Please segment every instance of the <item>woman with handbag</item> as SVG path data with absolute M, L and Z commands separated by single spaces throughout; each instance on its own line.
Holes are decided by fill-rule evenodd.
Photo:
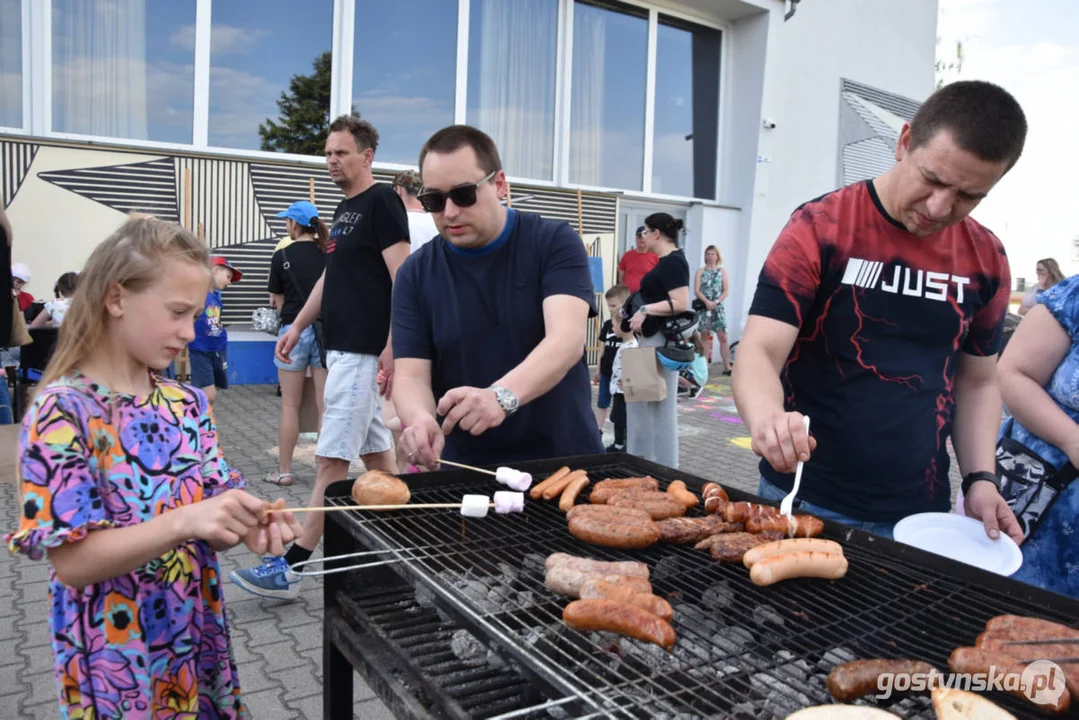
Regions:
M 662 348 L 668 343 L 663 328 L 668 320 L 688 312 L 690 304 L 690 276 L 688 263 L 676 240 L 684 228 L 683 222 L 665 213 L 656 213 L 646 217 L 643 235 L 646 249 L 660 258 L 656 266 L 641 279 L 639 294 L 640 306 L 629 319 L 629 329 L 641 337 L 640 347 Z M 679 371 L 667 367 L 660 358 L 661 369 L 667 385 L 667 396 L 663 401 L 627 403 L 627 452 L 673 468 L 678 468 L 677 381 Z
M 1079 469 L 1079 276 L 1073 276 L 1038 294 L 1038 301 L 1017 328 L 997 367 L 1003 400 L 1013 415 L 1002 429 L 997 451 L 998 472 L 1002 480 L 1002 495 L 1008 500 L 1027 535 L 1022 547 L 1023 565 L 1013 578 L 1079 599 L 1079 483 L 1076 479 Z
M 286 219 L 286 228 L 292 242 L 278 249 L 272 257 L 268 285 L 272 303 L 281 315 L 278 337 L 287 332 L 325 269 L 325 251 L 328 239 L 328 228 L 318 216 L 318 209 L 311 202 L 299 201 L 277 215 Z M 292 460 L 299 433 L 299 410 L 302 400 L 306 372 L 309 366 L 314 380 L 320 427 L 323 413 L 323 395 L 327 374 L 322 343 L 320 322 L 316 321 L 301 334 L 300 341 L 290 354 L 290 363 L 284 363 L 275 357 L 281 391 L 281 414 L 279 422 L 279 457 L 278 470 L 269 472 L 264 479 L 268 482 L 284 486 L 293 484 Z
M 693 305 L 700 315 L 699 331 L 707 351 L 707 362 L 712 363 L 712 333 L 719 342 L 724 375 L 731 375 L 730 351 L 726 329 L 725 309 L 723 303 L 729 293 L 729 278 L 726 270 L 722 265 L 722 258 L 716 245 L 709 245 L 704 252 L 705 265 L 697 271 L 695 279 L 695 300 Z

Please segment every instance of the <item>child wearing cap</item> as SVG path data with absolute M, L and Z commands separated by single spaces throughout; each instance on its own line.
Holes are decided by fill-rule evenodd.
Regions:
M 240 280 L 243 274 L 235 268 L 222 256 L 212 256 L 210 260 L 212 268 L 212 286 L 207 295 L 205 308 L 195 321 L 195 338 L 189 345 L 191 384 L 201 389 L 212 404 L 216 398 L 216 388 L 227 389 L 227 332 L 221 322 L 222 299 L 221 292 L 231 284 Z

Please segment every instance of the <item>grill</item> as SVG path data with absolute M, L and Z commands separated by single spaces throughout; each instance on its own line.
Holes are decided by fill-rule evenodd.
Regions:
M 340 512 L 328 514 L 325 555 L 387 549 L 382 566 L 326 576 L 324 717 L 350 717 L 352 672 L 359 671 L 398 717 L 498 718 L 603 717 L 630 718 L 781 718 L 801 707 L 831 702 L 824 680 L 833 666 L 857 658 L 907 658 L 927 660 L 943 670 L 954 647 L 972 644 L 989 618 L 1010 612 L 1071 624 L 1079 617 L 1079 602 L 828 521 L 823 535 L 842 542 L 850 567 L 842 581 L 790 580 L 764 589 L 753 586 L 744 567 L 721 563 L 689 546 L 658 544 L 644 551 L 622 551 L 588 545 L 571 537 L 555 502 L 527 502 L 524 514 L 465 520 L 450 510 L 388 513 Z M 578 633 L 563 626 L 560 612 L 569 601 L 544 587 L 544 558 L 558 551 L 608 560 L 637 559 L 650 565 L 655 593 L 672 601 L 677 642 L 671 654 L 651 645 L 602 633 Z M 663 481 L 681 479 L 698 492 L 705 481 L 628 455 L 599 455 L 519 464 L 539 478 L 563 465 L 586 469 L 593 480 L 649 474 Z M 409 476 L 413 502 L 457 502 L 464 493 L 494 493 L 494 481 L 465 470 Z M 908 697 L 879 703 L 881 707 L 907 718 L 933 718 L 928 697 Z M 330 486 L 327 504 L 351 504 L 351 480 Z M 991 698 L 1022 718 L 1033 708 L 1004 694 Z M 727 488 L 732 500 L 755 500 L 750 494 Z

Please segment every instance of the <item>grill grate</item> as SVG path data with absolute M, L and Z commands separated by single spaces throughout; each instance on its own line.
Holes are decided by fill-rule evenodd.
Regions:
M 991 616 L 1009 612 L 1068 622 L 1076 614 L 1014 596 L 1001 589 L 962 579 L 970 570 L 949 572 L 912 562 L 906 548 L 828 524 L 826 535 L 843 541 L 851 569 L 841 581 L 793 580 L 763 589 L 750 584 L 744 567 L 720 563 L 692 547 L 662 544 L 632 553 L 587 545 L 571 537 L 556 503 L 529 502 L 523 515 L 496 516 L 464 522 L 452 511 L 419 511 L 390 514 L 332 513 L 365 548 L 423 548 L 395 567 L 484 642 L 511 658 L 573 717 L 661 718 L 689 716 L 763 718 L 782 717 L 801 707 L 831 702 L 824 682 L 830 667 L 855 657 L 918 658 L 946 669 L 948 656 L 956 646 L 971 644 Z M 673 602 L 678 640 L 671 655 L 652 645 L 597 633 L 577 633 L 564 627 L 560 615 L 568 600 L 545 590 L 543 559 L 557 551 L 611 560 L 634 558 L 651 566 L 654 591 Z M 466 492 L 493 492 L 495 486 L 468 473 L 444 472 L 410 479 L 414 502 L 455 502 Z M 572 467 L 587 467 L 592 480 L 649 473 L 663 481 L 681 477 L 698 490 L 700 481 L 643 462 L 569 463 Z M 447 659 L 444 642 L 418 632 L 406 614 L 401 627 L 407 638 L 422 637 L 426 645 L 408 645 L 428 673 Z M 927 698 L 906 698 L 886 708 L 904 717 L 932 717 Z M 474 717 L 498 715 L 500 710 L 481 700 L 470 706 Z M 1009 697 L 994 699 L 1021 715 L 1030 710 Z M 326 500 L 334 504 L 352 503 L 347 493 Z

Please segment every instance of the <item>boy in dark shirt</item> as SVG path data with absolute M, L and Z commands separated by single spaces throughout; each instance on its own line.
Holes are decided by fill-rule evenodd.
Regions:
M 629 294 L 629 290 L 625 285 L 617 284 L 608 289 L 604 294 L 609 312 L 609 319 L 602 324 L 598 337 L 603 347 L 603 351 L 596 371 L 591 382 L 599 383 L 596 414 L 597 425 L 602 435 L 612 401 L 610 383 L 614 359 L 621 340 L 612 327 L 612 319 L 620 316 L 620 310 Z

